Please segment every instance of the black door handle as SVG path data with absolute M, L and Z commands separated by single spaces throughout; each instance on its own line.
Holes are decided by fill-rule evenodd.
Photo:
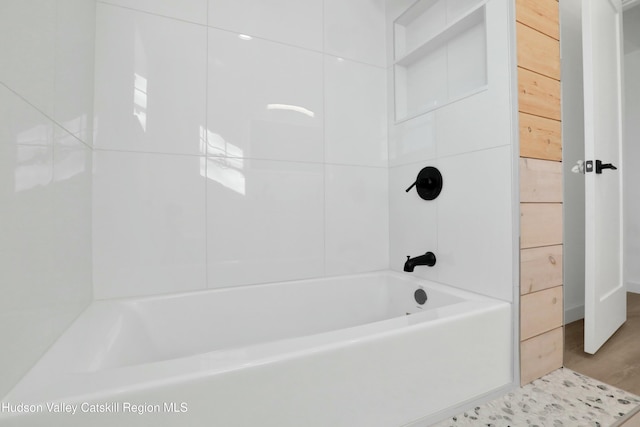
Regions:
M 610 163 L 602 163 L 602 161 L 598 160 L 596 160 L 596 165 L 595 170 L 596 174 L 601 174 L 603 169 L 608 169 L 617 170 L 617 167 Z

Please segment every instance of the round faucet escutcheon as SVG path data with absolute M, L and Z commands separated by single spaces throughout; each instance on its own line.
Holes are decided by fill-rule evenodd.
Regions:
M 429 166 L 422 169 L 418 174 L 414 183 L 404 191 L 408 192 L 415 186 L 419 197 L 425 200 L 432 200 L 438 197 L 443 187 L 443 179 L 442 175 L 438 169 L 431 166 Z

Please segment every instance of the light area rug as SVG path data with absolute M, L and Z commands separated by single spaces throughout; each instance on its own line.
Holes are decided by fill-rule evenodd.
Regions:
M 490 427 L 611 427 L 640 404 L 639 397 L 563 367 L 549 374 L 499 398 L 436 424 L 435 427 L 483 426 Z

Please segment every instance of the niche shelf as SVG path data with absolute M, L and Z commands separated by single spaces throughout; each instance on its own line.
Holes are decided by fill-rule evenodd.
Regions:
M 395 122 L 402 122 L 479 92 L 487 88 L 486 9 L 486 1 L 470 0 L 418 0 L 394 22 L 394 54 Z

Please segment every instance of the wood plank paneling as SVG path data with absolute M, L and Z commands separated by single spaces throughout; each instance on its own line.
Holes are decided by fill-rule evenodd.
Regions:
M 520 315 L 521 383 L 525 384 L 563 366 L 562 294 L 563 247 L 562 196 L 561 89 L 560 83 L 559 4 L 557 0 L 516 0 L 516 26 L 519 104 L 521 231 L 521 259 L 520 278 L 521 294 Z
M 563 202 L 562 174 L 562 163 L 553 161 L 534 159 L 520 158 L 520 198 L 521 202 Z
M 521 296 L 521 340 L 525 340 L 556 328 L 562 326 L 563 314 L 563 286 L 560 286 Z
M 558 161 L 562 161 L 561 125 L 560 121 L 555 120 L 524 113 L 519 113 L 520 147 L 520 156 L 525 157 Z
M 563 240 L 562 213 L 562 203 L 521 203 L 521 249 L 562 244 Z
M 519 111 L 556 120 L 561 120 L 560 87 L 560 82 L 553 79 L 519 67 L 518 68 Z
M 520 347 L 521 355 L 521 384 L 526 384 L 554 370 L 562 367 L 563 363 L 563 332 L 562 328 L 557 328 L 543 334 L 522 342 Z
M 556 39 L 520 23 L 517 23 L 517 52 L 518 66 L 552 78 L 556 80 L 560 80 L 560 42 Z
M 520 290 L 522 295 L 562 285 L 563 283 L 563 245 L 557 245 L 554 246 L 526 249 L 521 250 Z
M 516 20 L 528 26 L 538 30 L 557 40 L 560 40 L 559 13 L 559 5 L 557 0 L 516 0 Z

